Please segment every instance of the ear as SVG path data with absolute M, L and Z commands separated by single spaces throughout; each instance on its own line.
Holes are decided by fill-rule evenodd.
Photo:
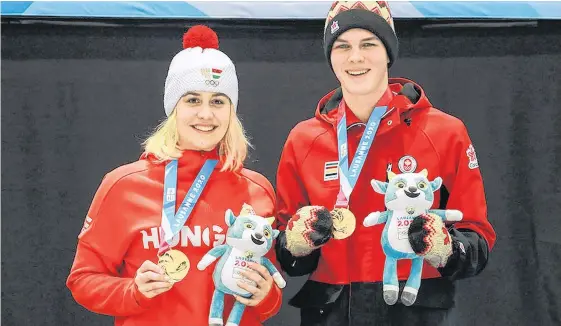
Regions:
M 431 182 L 431 184 L 433 191 L 434 192 L 440 188 L 442 184 L 442 179 L 440 177 L 436 177 L 435 180 Z
M 269 225 L 272 225 L 275 219 L 275 217 L 269 217 L 264 219 L 268 220 L 267 221 Z
M 388 171 L 388 181 L 390 181 L 397 175 L 391 171 Z
M 227 209 L 225 213 L 225 221 L 226 223 L 229 227 L 233 225 L 234 223 L 236 218 L 232 211 L 233 210 Z
M 385 194 L 387 189 L 388 183 L 375 180 L 371 180 L 371 185 L 374 191 L 380 194 Z
M 273 229 L 273 239 L 276 239 L 280 233 L 280 231 L 275 229 L 274 231 Z
M 256 215 L 254 210 L 252 206 L 248 204 L 244 203 L 240 212 L 239 216 Z
M 425 177 L 426 178 L 428 177 L 428 173 L 427 169 L 423 169 L 423 170 L 419 172 L 419 173 Z

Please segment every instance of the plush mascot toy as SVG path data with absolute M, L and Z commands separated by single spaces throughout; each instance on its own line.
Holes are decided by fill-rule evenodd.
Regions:
M 362 225 L 366 227 L 385 223 L 381 240 L 382 247 L 386 257 L 383 276 L 383 296 L 386 303 L 392 305 L 397 302 L 399 291 L 399 285 L 397 277 L 397 259 L 412 259 L 412 267 L 401 297 L 402 303 L 407 306 L 412 305 L 416 299 L 421 280 L 423 260 L 428 260 L 430 264 L 436 267 L 443 267 L 452 253 L 451 237 L 442 221 L 460 221 L 464 215 L 458 210 L 430 210 L 434 200 L 434 192 L 441 188 L 442 180 L 439 176 L 432 183 L 427 179 L 428 173 L 426 169 L 418 173 L 405 173 L 397 175 L 390 171 L 388 173 L 388 183 L 372 179 L 371 184 L 375 192 L 385 195 L 385 203 L 387 210 L 383 212 L 373 212 L 366 217 Z
M 267 257 L 263 257 L 271 248 L 274 240 L 279 234 L 279 230 L 273 230 L 271 225 L 275 217 L 266 218 L 256 215 L 251 205 L 244 204 L 239 216 L 235 216 L 232 211 L 228 209 L 225 214 L 226 223 L 229 227 L 226 236 L 226 244 L 217 246 L 210 250 L 200 261 L 197 266 L 198 270 L 203 270 L 216 260 L 220 258 L 214 270 L 213 277 L 215 288 L 209 315 L 209 326 L 223 326 L 224 294 L 237 295 L 248 298 L 252 294 L 237 286 L 238 281 L 244 282 L 255 285 L 254 281 L 246 279 L 240 274 L 240 270 L 248 270 L 247 263 L 252 262 L 263 265 L 269 271 L 278 287 L 283 289 L 286 283 L 280 273 Z M 245 306 L 236 300 L 228 319 L 226 326 L 236 326 L 240 323 Z

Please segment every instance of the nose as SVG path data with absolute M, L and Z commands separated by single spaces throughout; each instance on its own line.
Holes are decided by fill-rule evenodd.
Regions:
M 206 105 L 202 105 L 197 113 L 197 117 L 201 119 L 206 119 L 204 120 L 212 119 L 213 114 L 212 110 L 208 104 L 204 104 Z
M 349 61 L 355 63 L 363 62 L 364 61 L 364 57 L 359 47 L 353 47 L 351 50 L 350 56 L 349 57 Z
M 263 236 L 261 233 L 255 233 L 255 237 L 260 240 Z
M 417 192 L 417 187 L 415 186 L 409 186 L 408 188 L 409 192 L 413 192 L 411 193 Z

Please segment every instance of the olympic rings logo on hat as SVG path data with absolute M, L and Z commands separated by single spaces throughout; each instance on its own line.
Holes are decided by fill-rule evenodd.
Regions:
M 214 80 L 205 80 L 205 84 L 208 85 L 215 87 L 219 86 L 219 82 Z

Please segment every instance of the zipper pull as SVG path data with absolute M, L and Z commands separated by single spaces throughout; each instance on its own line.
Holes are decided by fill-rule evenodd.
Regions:
M 393 166 L 391 162 L 390 161 L 387 165 L 386 171 L 385 182 L 389 182 L 388 173 L 392 171 L 392 166 Z

